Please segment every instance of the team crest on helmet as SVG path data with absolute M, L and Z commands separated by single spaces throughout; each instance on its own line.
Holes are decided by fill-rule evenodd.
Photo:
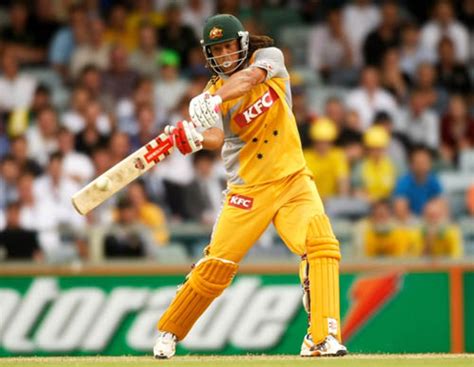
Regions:
M 223 29 L 217 27 L 213 27 L 210 31 L 209 33 L 209 37 L 211 40 L 218 39 L 223 37 Z

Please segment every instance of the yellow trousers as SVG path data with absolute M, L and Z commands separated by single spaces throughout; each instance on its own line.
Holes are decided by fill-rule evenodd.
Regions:
M 272 221 L 281 238 L 292 252 L 301 256 L 306 253 L 306 241 L 308 225 L 313 216 L 324 213 L 323 204 L 318 194 L 310 173 L 305 170 L 279 180 L 266 184 L 242 188 L 238 187 L 232 188 L 227 193 L 224 206 L 215 226 L 207 252 L 209 256 L 227 259 L 239 263 Z M 252 200 L 251 209 L 233 204 L 236 198 L 244 197 Z

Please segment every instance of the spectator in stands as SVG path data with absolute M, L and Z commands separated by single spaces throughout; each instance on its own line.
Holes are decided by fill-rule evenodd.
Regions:
M 404 145 L 406 138 L 397 133 L 394 133 L 393 121 L 390 115 L 382 111 L 376 114 L 373 124 L 373 126 L 380 126 L 384 128 L 389 135 L 389 143 L 387 147 L 387 153 L 390 158 L 395 165 L 398 173 L 402 173 L 406 170 L 407 162 L 407 157 L 405 145 Z
M 447 37 L 444 37 L 440 39 L 438 46 L 438 62 L 436 66 L 438 79 L 437 80 L 437 84 L 451 93 L 459 93 L 467 95 L 472 92 L 472 85 L 467 67 L 462 63 L 456 61 L 454 44 L 451 39 Z
M 0 193 L 1 191 L 0 200 L 0 210 L 5 208 L 9 202 L 16 200 L 18 195 L 17 190 L 17 184 L 20 173 L 20 168 L 13 156 L 9 155 L 5 155 L 0 161 Z
M 183 24 L 189 26 L 193 29 L 195 37 L 200 40 L 202 33 L 202 26 L 207 18 L 214 14 L 214 3 L 209 1 L 201 0 L 187 0 L 187 6 L 182 9 L 182 18 Z M 248 30 L 247 26 L 244 28 Z
M 417 215 L 421 215 L 426 204 L 433 199 L 440 199 L 443 191 L 440 181 L 436 174 L 432 172 L 432 163 L 433 157 L 430 149 L 423 146 L 418 146 L 413 148 L 410 154 L 410 168 L 409 172 L 399 178 L 395 187 L 393 197 L 397 200 L 404 200 L 408 202 L 411 211 Z
M 155 244 L 161 246 L 168 244 L 169 240 L 169 233 L 164 212 L 160 207 L 149 200 L 145 188 L 145 183 L 139 180 L 132 183 L 128 186 L 127 196 L 130 201 L 138 213 L 138 221 L 149 229 L 152 234 L 153 238 Z
M 380 12 L 377 6 L 374 5 L 371 0 L 353 0 L 352 2 L 345 5 L 343 12 L 344 20 L 344 27 L 347 35 L 348 35 L 351 45 L 353 58 L 355 65 L 360 67 L 363 63 L 362 48 L 363 43 L 368 33 L 374 29 L 380 23 Z
M 127 25 L 127 9 L 124 3 L 120 2 L 116 2 L 111 6 L 107 21 L 107 27 L 104 36 L 105 42 L 112 46 L 119 44 L 124 45 L 126 52 L 130 52 L 136 48 L 137 42 L 137 35 L 136 30 L 130 29 Z
M 55 33 L 49 48 L 49 62 L 58 73 L 64 78 L 68 77 L 68 66 L 75 48 L 79 44 L 85 41 L 87 34 L 87 20 L 86 9 L 81 5 L 75 4 L 70 7 L 69 12 L 69 20 L 68 25 L 61 28 Z
M 400 66 L 403 73 L 405 73 L 412 81 L 420 63 L 425 62 L 433 62 L 435 58 L 435 53 L 420 44 L 420 28 L 414 23 L 406 23 L 403 27 L 401 33 L 401 44 L 399 48 L 400 56 Z
M 20 73 L 18 59 L 14 50 L 12 49 L 5 49 L 1 54 L 1 68 L 2 74 L 0 77 L 0 112 L 9 112 L 17 108 L 27 109 L 31 104 L 37 83 L 35 79 L 28 74 Z
M 399 7 L 398 2 L 391 0 L 384 2 L 381 8 L 381 21 L 378 27 L 368 34 L 363 44 L 363 53 L 366 66 L 367 65 L 380 66 L 386 52 L 390 49 L 399 47 L 400 41 L 400 32 Z
M 51 105 L 51 94 L 49 88 L 44 85 L 40 84 L 35 89 L 30 107 L 27 109 L 22 107 L 14 109 L 8 116 L 7 127 L 8 135 L 11 137 L 22 135 L 26 132 L 27 128 L 35 124 L 37 119 L 38 112 L 43 108 Z
M 421 255 L 432 257 L 443 257 L 460 258 L 463 254 L 462 236 L 459 227 L 455 224 L 449 222 L 446 203 L 439 200 L 434 200 L 427 203 L 424 209 L 423 214 L 422 230 L 423 234 L 423 247 L 421 251 Z
M 159 54 L 157 35 L 154 26 L 149 23 L 142 23 L 138 30 L 138 47 L 129 55 L 129 63 L 131 68 L 143 76 L 151 78 L 155 78 L 159 75 L 157 66 Z
M 306 92 L 305 88 L 302 86 L 296 86 L 292 88 L 292 110 L 295 117 L 301 141 L 303 148 L 308 148 L 312 145 L 309 133 L 311 123 L 314 118 L 311 113 L 308 107 Z
M 48 200 L 39 200 L 37 195 L 41 196 L 46 193 L 34 191 L 34 177 L 29 173 L 23 173 L 18 180 L 18 197 L 20 205 L 20 226 L 25 229 L 37 231 L 39 243 L 42 250 L 45 255 L 52 255 L 62 247 L 58 228 L 58 219 L 55 212 L 50 211 L 51 209 Z
M 209 225 L 214 223 L 221 209 L 222 203 L 222 192 L 225 187 L 225 181 L 216 174 L 215 167 L 216 157 L 213 151 L 202 150 L 193 155 L 194 180 L 185 187 L 185 198 L 184 202 L 186 214 L 186 219 L 202 224 Z
M 104 31 L 105 27 L 103 21 L 99 18 L 88 19 L 88 36 L 85 42 L 77 47 L 72 54 L 70 64 L 70 75 L 75 81 L 83 68 L 88 65 L 94 65 L 100 70 L 107 70 L 109 62 L 110 45 L 105 42 L 104 35 Z
M 101 114 L 101 107 L 98 101 L 91 100 L 86 107 L 84 117 L 84 128 L 75 135 L 75 149 L 79 152 L 89 155 L 94 149 L 107 146 L 109 140 L 108 136 L 99 129 L 98 121 Z
M 10 150 L 12 158 L 14 159 L 19 168 L 20 172 L 27 172 L 31 174 L 36 177 L 42 173 L 42 168 L 35 159 L 29 157 L 28 152 L 28 144 L 24 134 L 16 137 L 11 140 L 11 146 Z
M 38 45 L 42 47 L 49 45 L 55 33 L 59 29 L 60 25 L 55 16 L 54 10 L 55 10 L 51 0 L 36 0 L 34 3 L 34 11 L 28 22 L 28 29 L 33 30 Z
M 109 154 L 113 164 L 117 164 L 118 163 L 125 158 L 131 153 L 130 148 L 130 140 L 129 136 L 125 133 L 119 131 L 115 131 L 110 137 L 108 148 Z
M 128 13 L 126 21 L 126 29 L 136 34 L 140 32 L 141 25 L 145 24 L 149 24 L 154 28 L 159 28 L 165 24 L 166 20 L 162 12 L 155 10 L 153 0 L 136 0 L 129 3 L 134 6 L 133 7 L 132 11 Z
M 350 84 L 355 81 L 356 77 L 354 68 L 352 51 L 349 39 L 343 24 L 342 13 L 340 9 L 335 8 L 329 10 L 325 22 L 321 25 L 315 27 L 309 34 L 307 54 L 308 56 L 308 65 L 314 70 L 320 73 L 325 79 L 337 84 Z
M 90 99 L 100 101 L 101 103 L 105 102 L 102 96 L 102 75 L 99 69 L 92 65 L 86 65 L 80 74 L 79 81 L 78 85 L 86 89 L 90 95 Z
M 154 81 L 146 77 L 142 77 L 138 81 L 134 88 L 132 99 L 121 100 L 116 106 L 116 110 L 115 114 L 118 124 L 117 126 L 119 130 L 127 133 L 132 136 L 138 134 L 139 130 L 139 126 L 137 124 L 137 111 L 141 105 L 149 105 L 154 109 L 153 113 L 155 115 L 154 96 Z M 155 119 L 157 123 L 157 119 L 154 115 Z
M 400 67 L 399 50 L 392 48 L 386 51 L 383 57 L 381 68 L 381 83 L 384 89 L 391 93 L 398 103 L 403 104 L 406 100 L 408 96 L 408 77 L 404 75 Z
M 453 42 L 455 46 L 456 61 L 463 63 L 467 63 L 469 56 L 469 35 L 465 26 L 456 19 L 452 2 L 449 0 L 438 0 L 434 7 L 432 20 L 423 26 L 421 34 L 421 44 L 435 54 L 439 42 L 443 36 L 449 37 Z
M 46 172 L 34 182 L 34 192 L 35 200 L 41 205 L 47 208 L 46 213 L 56 219 L 58 228 L 62 225 L 67 231 L 81 230 L 84 224 L 84 217 L 78 215 L 71 204 L 71 196 L 80 189 L 80 185 L 70 178 L 65 176 L 63 170 L 63 156 L 60 152 L 56 152 L 50 155 Z
M 310 169 L 314 176 L 314 180 L 317 186 L 319 194 L 323 200 L 334 196 L 345 195 L 349 194 L 349 169 L 347 160 L 343 152 L 333 145 L 337 137 L 337 128 L 334 122 L 326 118 L 321 118 L 313 122 L 310 131 L 310 136 L 313 142 L 312 148 L 304 150 L 304 154 L 308 168 Z
M 193 30 L 190 26 L 183 24 L 181 16 L 182 12 L 180 5 L 175 2 L 168 5 L 165 16 L 167 21 L 166 25 L 158 29 L 158 38 L 160 41 L 161 47 L 165 49 L 171 49 L 178 53 L 181 61 L 181 68 L 184 69 L 188 66 L 189 60 L 188 58 L 189 50 L 199 45 L 199 43 L 194 34 Z
M 152 250 L 154 247 L 153 241 L 147 228 L 140 223 L 137 209 L 128 198 L 123 198 L 118 201 L 117 207 L 118 213 L 117 218 L 111 226 L 107 229 L 104 239 L 104 253 L 107 258 L 134 257 L 143 257 L 153 254 Z
M 387 149 L 390 139 L 387 130 L 380 126 L 371 126 L 364 134 L 364 144 L 367 152 L 365 157 L 355 169 L 353 173 L 353 185 L 357 196 L 359 196 L 372 203 L 376 201 L 389 198 L 395 185 L 397 176 L 396 166 L 387 154 Z
M 4 229 L 0 231 L 0 260 L 24 260 L 33 259 L 40 262 L 43 258 L 39 245 L 36 231 L 23 228 L 20 223 L 20 204 L 17 202 L 13 202 L 8 204 L 6 211 L 6 225 Z
M 466 206 L 470 215 L 473 216 L 474 216 L 474 184 L 472 184 L 469 188 L 466 193 Z
M 93 120 L 99 131 L 105 135 L 109 134 L 111 130 L 111 122 L 108 115 L 102 111 L 100 104 L 92 99 L 88 90 L 81 86 L 77 86 L 72 92 L 70 103 L 70 109 L 65 112 L 62 117 L 62 125 L 75 134 L 80 132 L 86 127 L 86 119 Z
M 395 221 L 397 226 L 403 227 L 407 229 L 415 230 L 415 231 L 419 230 L 420 221 L 418 217 L 413 214 L 410 209 L 408 200 L 394 200 L 393 203 L 393 212 Z
M 169 50 L 163 50 L 160 55 L 159 60 L 161 80 L 157 81 L 155 85 L 155 105 L 157 108 L 157 116 L 160 123 L 166 121 L 166 120 L 173 109 L 175 109 L 179 101 L 185 94 L 189 84 L 187 81 L 181 78 L 179 73 L 180 57 L 176 52 Z
M 344 123 L 340 129 L 339 135 L 336 144 L 344 149 L 345 154 L 348 160 L 351 167 L 362 158 L 364 151 L 362 143 L 362 124 L 359 115 L 355 110 L 346 110 L 344 117 Z
M 157 122 L 154 109 L 152 105 L 144 103 L 145 104 L 138 105 L 136 113 L 136 119 L 135 123 L 138 129 L 138 132 L 130 137 L 130 142 L 131 150 L 134 151 L 138 149 L 156 137 L 159 133 L 157 126 Z
M 440 152 L 444 161 L 454 164 L 458 162 L 459 155 L 463 150 L 474 149 L 474 118 L 469 115 L 465 98 L 460 95 L 453 95 L 450 99 L 449 108 L 447 112 L 443 117 L 441 121 L 441 147 Z
M 346 104 L 349 109 L 357 112 L 361 120 L 363 130 L 367 129 L 373 121 L 376 112 L 384 110 L 392 116 L 394 116 L 397 108 L 397 104 L 394 98 L 380 87 L 379 73 L 377 69 L 369 66 L 363 69 L 361 76 L 360 86 L 349 93 L 346 100 Z
M 382 200 L 373 204 L 370 217 L 362 226 L 361 235 L 363 254 L 368 257 L 407 257 L 417 255 L 422 245 L 420 231 L 407 230 L 406 228 L 400 227 L 394 221 L 389 201 Z
M 433 64 L 424 62 L 420 64 L 417 70 L 416 76 L 414 80 L 414 89 L 420 90 L 424 95 L 427 102 L 427 106 L 435 111 L 440 114 L 443 114 L 447 107 L 448 101 L 448 96 L 446 90 L 436 87 L 437 75 L 436 70 Z
M 436 114 L 428 108 L 426 97 L 423 91 L 419 89 L 415 89 L 412 93 L 410 99 L 410 103 L 400 111 L 396 121 L 396 131 L 406 136 L 410 145 L 421 144 L 425 145 L 434 150 L 436 150 L 439 146 L 439 120 Z
M 138 74 L 128 66 L 128 57 L 127 50 L 122 44 L 115 44 L 110 50 L 110 54 L 109 69 L 108 69 L 102 73 L 102 83 L 101 92 L 106 95 L 108 101 L 112 104 L 116 103 L 122 99 L 127 99 L 131 98 L 135 86 L 139 78 Z
M 91 159 L 86 155 L 75 150 L 75 138 L 73 133 L 62 126 L 59 131 L 58 136 L 58 148 L 63 157 L 62 162 L 62 172 L 64 176 L 82 186 L 90 181 L 94 173 L 94 168 Z
M 28 144 L 29 154 L 28 152 L 29 157 L 37 161 L 40 165 L 44 167 L 48 160 L 49 155 L 57 150 L 57 137 L 58 125 L 57 114 L 54 108 L 50 106 L 42 108 L 38 113 L 37 124 L 30 127 L 26 133 L 26 137 Z
M 37 64 L 45 61 L 45 44 L 40 42 L 39 35 L 42 30 L 38 31 L 34 28 L 29 27 L 28 21 L 29 15 L 29 11 L 26 2 L 20 1 L 15 1 L 11 3 L 9 14 L 10 25 L 0 31 L 0 38 L 2 41 L 2 46 L 14 53 L 20 63 L 31 64 Z

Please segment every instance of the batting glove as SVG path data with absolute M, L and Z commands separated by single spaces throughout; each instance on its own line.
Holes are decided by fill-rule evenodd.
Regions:
M 218 122 L 219 116 L 219 112 L 220 108 L 219 106 L 222 102 L 222 98 L 219 96 L 214 95 L 214 96 L 207 92 L 205 92 L 197 96 L 192 99 L 189 106 L 189 113 L 192 121 L 196 126 L 205 128 L 209 128 L 214 126 Z
M 193 124 L 184 120 L 178 122 L 176 127 L 169 125 L 165 126 L 165 134 L 172 136 L 174 144 L 179 151 L 184 155 L 198 151 L 202 149 L 202 143 L 204 139 L 203 135 L 197 131 Z

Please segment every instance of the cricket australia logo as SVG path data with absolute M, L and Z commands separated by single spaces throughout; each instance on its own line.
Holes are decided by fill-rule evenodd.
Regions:
M 209 34 L 209 38 L 212 40 L 218 39 L 223 37 L 223 31 L 222 29 L 217 27 L 213 27 L 210 31 Z
M 242 209 L 246 210 L 250 210 L 252 208 L 253 204 L 253 198 L 248 197 L 241 195 L 240 195 L 235 194 L 230 197 L 228 204 L 231 206 Z
M 244 127 L 249 124 L 255 119 L 270 109 L 274 102 L 278 100 L 279 96 L 271 87 L 269 90 L 256 100 L 252 105 L 242 112 L 236 115 L 234 119 L 237 124 L 241 127 Z

